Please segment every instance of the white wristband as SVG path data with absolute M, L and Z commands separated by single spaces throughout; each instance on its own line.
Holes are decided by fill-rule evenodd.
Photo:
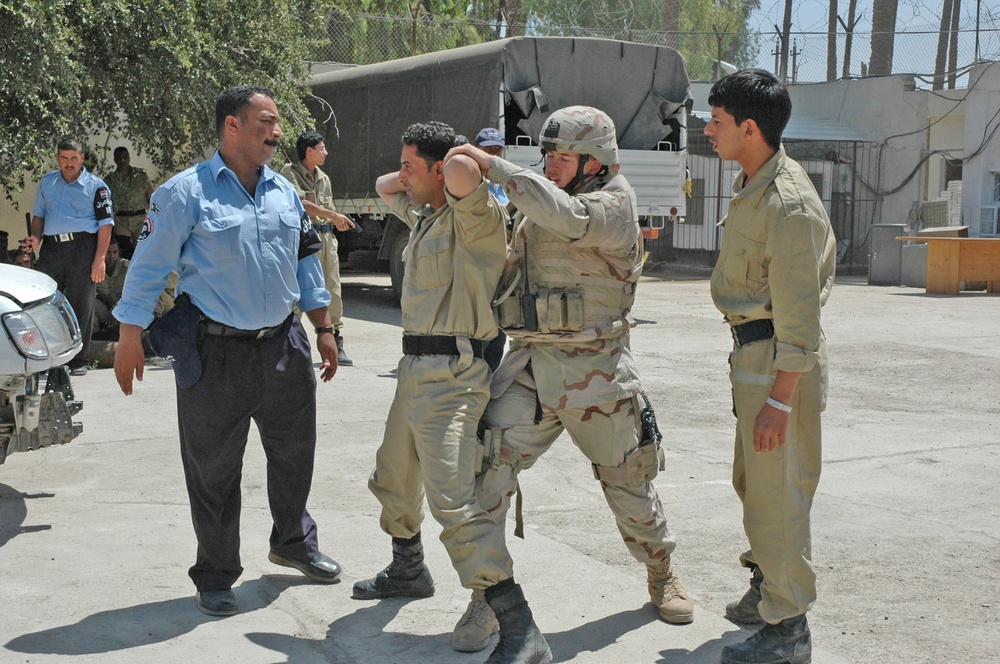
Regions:
M 771 406 L 776 409 L 780 410 L 786 413 L 792 413 L 792 407 L 777 400 L 771 397 L 767 397 L 766 404 Z

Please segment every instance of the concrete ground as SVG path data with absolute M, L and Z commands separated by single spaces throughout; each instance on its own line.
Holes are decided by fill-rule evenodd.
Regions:
M 191 662 L 477 663 L 489 653 L 458 654 L 449 647 L 449 632 L 467 601 L 429 518 L 424 529 L 428 560 L 437 582 L 437 594 L 428 600 L 365 602 L 350 599 L 351 584 L 380 570 L 389 560 L 389 540 L 378 528 L 378 506 L 366 486 L 395 384 L 393 372 L 400 354 L 399 311 L 383 276 L 345 274 L 346 342 L 355 367 L 341 368 L 332 383 L 319 386 L 319 448 L 310 508 L 319 523 L 322 548 L 346 567 L 341 584 L 319 586 L 266 561 L 269 528 L 262 454 L 254 432 L 245 457 L 243 517 L 243 576 L 235 590 L 243 612 L 225 620 L 199 614 L 186 572 L 195 550 L 178 451 L 172 370 L 150 365 L 132 397 L 122 396 L 109 369 L 75 380 L 85 432 L 70 445 L 12 456 L 0 469 L 0 662 Z M 938 298 L 910 288 L 870 288 L 857 278 L 842 278 L 824 312 L 832 375 L 825 423 L 825 467 L 814 509 L 814 562 L 819 578 L 819 600 L 810 615 L 817 663 L 993 662 L 1000 647 L 1000 520 L 996 485 L 1000 467 L 1000 332 L 1000 299 L 979 292 Z M 742 595 L 749 578 L 737 563 L 744 544 L 739 503 L 730 485 L 733 427 L 726 370 L 729 334 L 711 303 L 707 279 L 663 274 L 643 277 L 632 343 L 666 437 L 668 469 L 655 479 L 679 544 L 675 557 L 681 576 L 697 600 L 696 619 L 689 627 L 660 623 L 645 591 L 644 569 L 628 556 L 587 464 L 568 439 L 562 439 L 523 479 L 527 539 L 509 538 L 517 575 L 558 662 L 696 664 L 718 662 L 721 648 L 748 635 L 721 617 L 726 603 Z

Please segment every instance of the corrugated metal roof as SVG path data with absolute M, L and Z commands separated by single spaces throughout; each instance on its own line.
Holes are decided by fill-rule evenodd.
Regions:
M 870 140 L 852 128 L 832 120 L 818 118 L 798 117 L 793 115 L 782 134 L 783 140 L 804 140 L 842 142 L 870 142 Z M 708 122 L 711 117 L 711 112 L 695 110 L 692 114 L 703 121 Z

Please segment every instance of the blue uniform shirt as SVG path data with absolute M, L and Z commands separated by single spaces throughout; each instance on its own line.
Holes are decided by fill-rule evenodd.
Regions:
M 490 182 L 489 187 L 490 192 L 494 195 L 500 204 L 506 206 L 510 201 L 505 191 L 501 185 L 494 182 Z
M 233 327 L 251 330 L 277 325 L 287 318 L 296 302 L 302 311 L 328 307 L 330 300 L 317 254 L 298 259 L 299 240 L 305 213 L 293 186 L 264 165 L 252 199 L 217 151 L 211 159 L 179 173 L 155 191 L 130 267 L 121 300 L 112 313 L 120 322 L 146 327 L 152 320 L 154 307 L 171 271 L 179 272 L 176 294 L 186 293 L 208 318 Z
M 33 215 L 45 220 L 43 232 L 46 235 L 81 232 L 96 232 L 102 226 L 113 224 L 112 202 L 109 189 L 103 180 L 82 167 L 80 176 L 72 182 L 66 182 L 59 170 L 48 173 L 42 178 L 32 210 Z

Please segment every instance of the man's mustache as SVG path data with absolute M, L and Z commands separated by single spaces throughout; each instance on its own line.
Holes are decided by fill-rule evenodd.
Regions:
M 272 147 L 277 147 L 278 143 L 278 141 L 274 139 L 268 139 L 264 141 L 266 145 L 268 145 Z

